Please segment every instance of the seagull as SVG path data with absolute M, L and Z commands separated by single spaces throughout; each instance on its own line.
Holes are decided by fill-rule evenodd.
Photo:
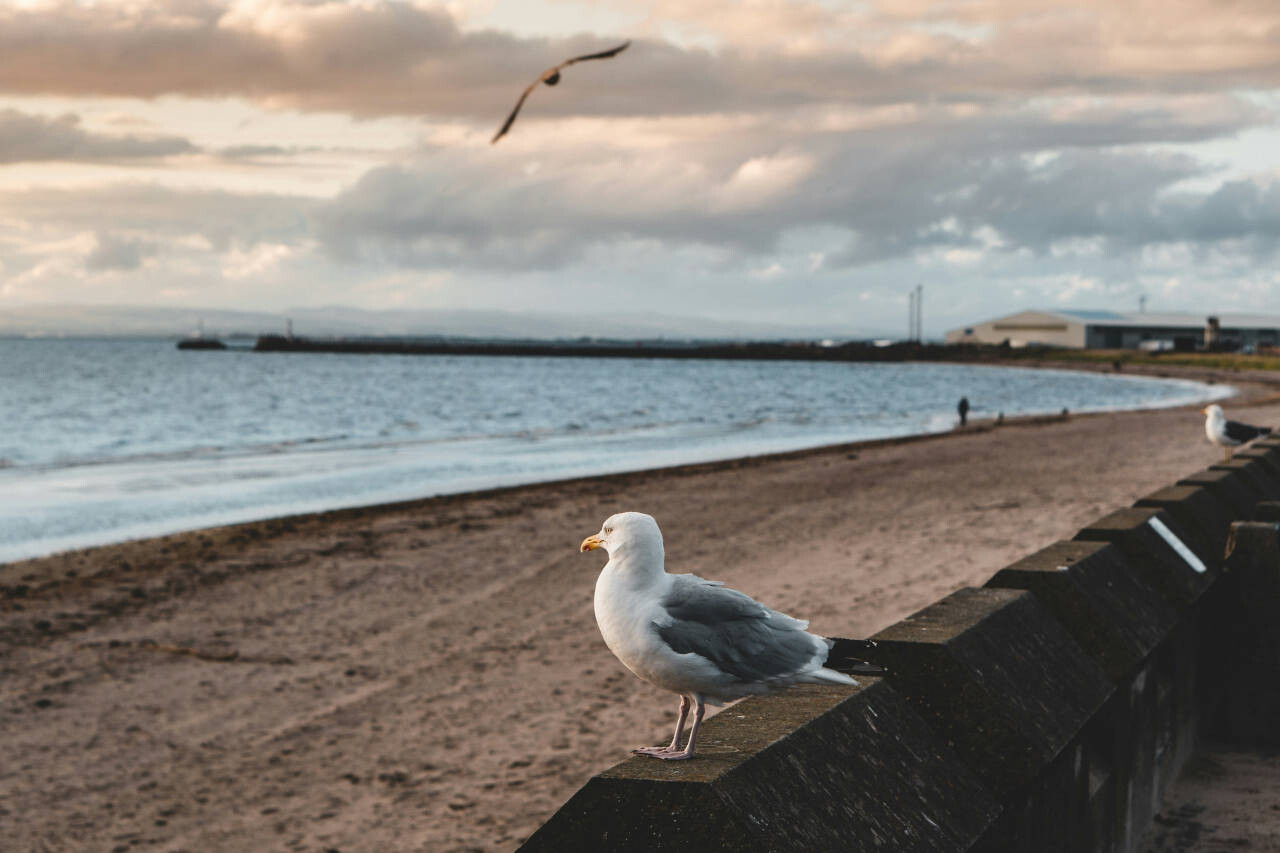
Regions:
M 634 749 L 635 754 L 670 760 L 692 759 L 706 703 L 716 704 L 805 682 L 856 685 L 856 680 L 823 666 L 833 641 L 806 632 L 808 623 L 771 609 L 740 592 L 692 574 L 669 574 L 665 571 L 663 539 L 655 518 L 641 512 L 623 512 L 607 518 L 600 531 L 581 542 L 580 553 L 604 548 L 610 556 L 595 585 L 594 607 L 597 623 L 608 647 L 637 677 L 681 696 L 674 736 L 668 745 Z M 686 745 L 680 749 L 681 736 L 691 705 L 695 712 Z
M 1201 410 L 1206 416 L 1205 431 L 1209 441 L 1224 448 L 1225 461 L 1229 461 L 1232 455 L 1232 448 L 1248 443 L 1272 432 L 1271 428 L 1250 425 L 1226 419 L 1223 409 L 1218 404 L 1212 404 Z
M 632 43 L 628 40 L 620 45 L 605 51 L 580 56 L 569 59 L 544 71 L 537 79 L 524 90 L 513 109 L 501 127 L 491 141 L 493 145 L 508 132 L 528 96 L 532 93 L 539 83 L 544 83 L 549 86 L 556 86 L 560 81 L 560 70 L 581 61 L 611 58 L 626 49 Z

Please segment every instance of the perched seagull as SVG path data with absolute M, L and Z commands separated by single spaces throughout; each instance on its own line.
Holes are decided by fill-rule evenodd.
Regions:
M 556 86 L 560 81 L 560 70 L 581 61 L 611 58 L 626 49 L 632 43 L 628 40 L 620 45 L 605 51 L 571 58 L 545 71 L 531 84 L 524 90 L 513 109 L 501 127 L 491 141 L 491 144 L 495 143 L 508 132 L 528 96 L 532 93 L 539 83 L 544 83 L 549 86 Z
M 1231 460 L 1232 448 L 1246 444 L 1272 432 L 1271 428 L 1250 425 L 1226 419 L 1223 409 L 1218 404 L 1212 404 L 1201 410 L 1206 416 L 1205 431 L 1209 441 L 1223 447 L 1226 461 Z
M 643 680 L 682 696 L 674 735 L 669 745 L 634 749 L 634 753 L 664 759 L 692 759 L 706 703 L 720 704 L 751 694 L 760 694 L 801 682 L 852 685 L 858 683 L 844 674 L 823 667 L 833 641 L 807 633 L 808 623 L 773 610 L 742 593 L 690 574 L 669 574 L 665 572 L 663 538 L 654 518 L 640 512 L 623 512 L 607 518 L 598 534 L 587 537 L 580 546 L 581 553 L 604 547 L 610 556 L 596 583 L 594 605 L 596 619 L 606 644 L 625 666 Z M 695 708 L 687 745 L 681 750 L 679 742 L 691 705 Z

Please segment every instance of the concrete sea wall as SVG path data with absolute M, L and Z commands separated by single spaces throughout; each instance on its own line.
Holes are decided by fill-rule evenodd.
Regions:
M 875 635 L 874 661 L 890 670 L 884 677 L 859 676 L 858 687 L 808 687 L 743 701 L 706 722 L 699 740 L 699 759 L 684 763 L 631 758 L 589 780 L 521 849 L 529 851 L 787 850 L 966 851 L 1134 851 L 1171 783 L 1204 734 L 1220 742 L 1276 746 L 1280 737 L 1280 440 L 1268 440 L 1154 493 L 997 572 L 983 587 L 959 590 Z M 831 659 L 837 667 L 844 651 L 838 642 Z

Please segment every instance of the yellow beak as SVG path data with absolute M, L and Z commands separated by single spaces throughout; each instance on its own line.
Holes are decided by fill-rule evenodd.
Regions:
M 580 547 L 580 552 L 586 552 L 600 548 L 603 544 L 603 540 L 597 535 L 592 535 L 583 540 Z

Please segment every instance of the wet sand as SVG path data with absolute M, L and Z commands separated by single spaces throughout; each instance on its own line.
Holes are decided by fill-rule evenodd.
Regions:
M 1207 742 L 1189 762 L 1177 782 L 1167 792 L 1161 809 L 1143 840 L 1140 853 L 1221 853 L 1225 851 L 1280 851 L 1280 750 L 1256 751 L 1242 750 Z
M 812 622 L 813 631 L 863 638 L 961 586 L 981 584 L 997 569 L 1154 490 L 1219 460 L 1194 408 L 1025 421 L 928 437 L 557 483 L 199 531 L 0 566 L 0 835 L 13 850 L 501 850 L 514 848 L 592 774 L 626 757 L 630 747 L 666 740 L 677 700 L 638 681 L 610 656 L 593 625 L 592 586 L 605 557 L 576 550 L 611 512 L 631 508 L 656 515 L 666 536 L 670 569 L 718 579 Z M 1227 409 L 1243 419 L 1280 424 L 1280 403 L 1262 393 Z

